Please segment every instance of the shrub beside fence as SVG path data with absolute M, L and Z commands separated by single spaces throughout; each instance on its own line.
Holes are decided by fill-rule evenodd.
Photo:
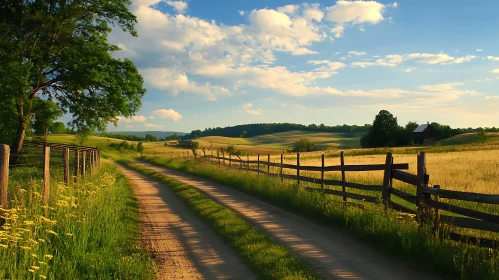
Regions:
M 24 154 L 16 155 L 10 153 L 10 147 L 7 145 L 0 145 L 0 206 L 5 209 L 9 208 L 7 198 L 9 178 L 9 169 L 27 166 L 41 166 L 43 173 L 43 192 L 45 203 L 49 203 L 50 192 L 51 156 L 59 156 L 62 151 L 61 161 L 55 165 L 63 167 L 64 173 L 64 183 L 69 186 L 72 180 L 75 184 L 79 180 L 86 180 L 86 174 L 91 175 L 100 164 L 100 151 L 96 148 L 76 145 L 30 141 L 26 140 L 23 146 L 24 149 L 32 149 L 43 152 L 39 155 L 32 154 L 30 155 Z M 74 169 L 70 170 L 70 155 L 74 153 L 73 161 Z
M 499 233 L 499 215 L 492 214 L 455 205 L 440 201 L 441 198 L 456 201 L 466 201 L 490 204 L 499 204 L 499 195 L 493 195 L 440 189 L 440 185 L 428 186 L 429 176 L 426 169 L 426 155 L 423 151 L 417 157 L 417 174 L 413 174 L 403 171 L 409 169 L 409 163 L 402 163 L 394 164 L 393 153 L 387 152 L 385 164 L 355 165 L 345 165 L 344 160 L 344 153 L 340 153 L 340 165 L 324 166 L 324 154 L 321 159 L 321 166 L 308 166 L 300 165 L 300 152 L 296 156 L 296 164 L 283 164 L 283 154 L 279 163 L 270 162 L 270 155 L 267 156 L 267 161 L 260 161 L 260 154 L 257 161 L 246 159 L 227 157 L 217 151 L 217 156 L 205 155 L 202 158 L 218 165 L 228 165 L 228 167 L 237 167 L 247 171 L 266 175 L 295 181 L 299 184 L 306 182 L 319 185 L 321 187 L 304 187 L 307 191 L 342 197 L 343 202 L 364 208 L 364 204 L 354 203 L 348 200 L 354 200 L 373 203 L 383 203 L 386 208 L 414 215 L 419 225 L 430 225 L 438 237 L 464 242 L 483 247 L 494 248 L 499 248 L 499 241 L 460 234 L 451 230 L 444 233 L 441 224 L 461 228 L 473 229 Z M 379 185 L 369 185 L 346 181 L 345 172 L 377 171 L 384 171 L 383 182 Z M 393 187 L 393 180 L 401 181 L 415 188 L 416 196 Z M 355 189 L 365 191 L 381 192 L 381 201 L 377 196 L 349 192 L 348 189 Z M 341 180 L 331 180 L 325 179 L 325 172 L 341 172 Z M 320 172 L 320 179 L 300 175 L 300 171 L 315 171 Z M 392 195 L 416 207 L 416 211 L 399 203 L 392 199 Z M 283 169 L 296 170 L 296 175 L 283 174 Z M 341 186 L 341 190 L 328 189 L 324 186 Z M 270 167 L 278 168 L 279 173 L 271 173 Z M 449 212 L 454 215 L 441 214 L 441 211 Z

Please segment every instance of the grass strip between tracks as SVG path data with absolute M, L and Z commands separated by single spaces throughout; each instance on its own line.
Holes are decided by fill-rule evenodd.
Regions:
M 161 174 L 138 165 L 126 160 L 119 160 L 118 162 L 140 173 L 165 184 L 199 216 L 208 223 L 211 228 L 234 248 L 243 261 L 250 267 L 263 279 L 321 279 L 321 276 L 314 272 L 300 259 L 286 248 L 273 242 L 270 236 L 250 224 L 233 211 L 209 198 L 194 188 L 177 180 L 168 177 Z

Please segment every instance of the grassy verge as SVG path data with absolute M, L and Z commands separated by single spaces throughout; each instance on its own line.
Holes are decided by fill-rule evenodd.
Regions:
M 317 279 L 321 277 L 315 273 L 309 268 L 298 258 L 284 247 L 273 242 L 268 235 L 252 226 L 233 211 L 212 200 L 193 188 L 177 180 L 171 179 L 161 174 L 121 159 L 121 163 L 143 174 L 153 178 L 168 185 L 175 193 L 179 197 L 199 216 L 205 220 L 215 232 L 224 238 L 237 252 L 244 262 L 250 266 L 262 279 Z
M 13 170 L 12 176 L 18 179 L 9 185 L 10 208 L 2 213 L 8 222 L 0 228 L 0 279 L 154 279 L 154 263 L 139 244 L 139 224 L 138 207 L 131 186 L 123 175 L 118 172 L 114 164 L 103 161 L 102 168 L 87 182 L 67 187 L 62 184 L 51 184 L 51 201 L 48 207 L 44 207 L 40 182 L 27 176 L 16 176 L 24 174 L 22 169 Z
M 496 250 L 483 249 L 473 246 L 435 238 L 429 228 L 421 228 L 412 219 L 402 218 L 397 212 L 385 211 L 380 205 L 372 205 L 363 210 L 353 207 L 344 207 L 329 196 L 323 196 L 317 193 L 310 193 L 305 191 L 292 182 L 281 183 L 279 179 L 236 170 L 231 170 L 208 163 L 202 163 L 192 160 L 165 159 L 147 157 L 143 159 L 153 164 L 174 169 L 213 180 L 240 190 L 301 215 L 319 220 L 323 223 L 340 226 L 357 236 L 359 240 L 406 261 L 411 265 L 427 270 L 431 270 L 449 279 L 499 279 L 499 254 Z

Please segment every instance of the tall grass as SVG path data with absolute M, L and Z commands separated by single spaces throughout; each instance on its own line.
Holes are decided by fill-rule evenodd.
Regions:
M 130 184 L 117 170 L 115 164 L 104 163 L 99 171 L 87 182 L 69 186 L 53 182 L 51 188 L 51 203 L 46 207 L 43 202 L 41 181 L 37 180 L 38 170 L 19 168 L 13 169 L 11 173 L 12 181 L 9 187 L 10 196 L 9 209 L 1 209 L 2 215 L 8 222 L 0 228 L 0 279 L 152 279 L 154 275 L 154 263 L 141 247 L 138 240 L 140 235 L 139 226 L 138 207 Z
M 449 279 L 498 279 L 499 259 L 497 251 L 485 249 L 446 240 L 440 240 L 433 235 L 431 229 L 426 227 L 421 227 L 411 218 L 407 218 L 392 211 L 386 211 L 379 205 L 372 204 L 364 210 L 353 207 L 344 206 L 333 198 L 316 193 L 310 193 L 305 191 L 293 182 L 285 181 L 282 185 L 279 179 L 237 170 L 231 170 L 208 163 L 202 163 L 192 160 L 174 160 L 146 157 L 145 160 L 156 165 L 170 168 L 211 179 L 240 190 L 301 215 L 317 220 L 324 224 L 345 228 L 358 237 L 360 242 L 365 242 L 372 246 L 403 259 L 413 265 L 432 270 Z

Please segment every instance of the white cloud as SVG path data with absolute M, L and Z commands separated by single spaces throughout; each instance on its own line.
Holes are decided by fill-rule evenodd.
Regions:
M 116 118 L 121 122 L 125 123 L 140 122 L 144 122 L 146 119 L 146 117 L 141 115 L 142 116 L 132 116 L 129 118 L 127 118 L 119 116 Z
M 362 56 L 367 54 L 368 53 L 364 52 L 350 51 L 349 52 L 350 55 Z
M 324 13 L 319 9 L 319 4 L 311 4 L 313 5 L 309 5 L 304 9 L 303 13 L 303 17 L 310 21 L 314 20 L 318 22 L 321 22 L 324 17 Z
M 167 68 L 152 68 L 148 69 L 141 69 L 140 71 L 143 76 L 145 81 L 151 86 L 160 89 L 167 90 L 176 97 L 180 92 L 196 94 L 207 100 L 216 100 L 218 95 L 226 95 L 230 94 L 229 89 L 219 86 L 215 86 L 208 83 L 198 85 L 196 82 L 190 81 L 185 73 L 179 73 Z
M 396 2 L 394 2 L 391 6 L 391 7 L 396 8 L 397 8 L 399 4 Z
M 160 110 L 155 110 L 150 113 L 161 118 L 169 118 L 175 121 L 177 121 L 181 119 L 182 117 L 179 113 L 172 109 L 158 109 Z
M 476 52 L 482 52 L 483 49 L 476 49 Z
M 172 7 L 178 12 L 180 13 L 184 13 L 186 11 L 188 7 L 187 2 L 183 1 L 166 1 L 167 4 Z
M 443 53 L 434 54 L 428 53 L 412 53 L 410 54 L 393 54 L 387 55 L 383 58 L 379 58 L 374 62 L 356 62 L 352 63 L 352 67 L 359 67 L 378 66 L 393 67 L 407 61 L 413 61 L 425 64 L 440 64 L 444 65 L 449 64 L 459 64 L 464 62 L 468 62 L 478 57 L 471 55 L 460 57 L 453 57 L 447 54 Z
M 240 10 L 240 11 L 237 12 L 242 16 L 246 15 L 245 14 L 245 11 Z
M 333 71 L 337 70 L 346 66 L 344 63 L 340 62 L 335 62 L 327 60 L 310 60 L 306 62 L 309 64 L 319 65 L 323 65 L 319 68 L 313 69 L 316 71 Z
M 487 59 L 495 61 L 499 61 L 499 57 L 491 56 L 487 56 Z
M 457 83 L 447 83 L 432 85 L 421 85 L 419 88 L 423 90 L 432 91 L 447 91 L 455 89 L 456 86 L 460 86 L 464 84 L 460 82 L 455 82 Z
M 159 129 L 164 127 L 163 125 L 153 124 L 144 124 L 145 127 L 150 128 L 154 128 Z
M 499 68 L 491 70 L 491 73 L 499 73 Z
M 343 25 L 338 25 L 331 29 L 331 32 L 334 33 L 334 34 L 336 38 L 340 38 L 344 32 L 345 28 Z
M 363 32 L 365 31 L 365 28 L 362 26 L 361 27 L 360 25 L 359 30 Z
M 410 67 L 403 70 L 403 71 L 407 73 L 413 72 L 415 69 L 415 68 Z
M 263 112 L 262 109 L 252 109 L 253 105 L 252 103 L 245 103 L 247 104 L 243 104 L 242 107 L 245 111 L 247 113 L 253 115 L 262 115 Z
M 151 119 L 155 119 L 155 117 L 154 116 L 150 116 L 147 118 Z
M 384 5 L 375 1 L 346 1 L 340 0 L 333 6 L 327 8 L 327 20 L 341 24 L 350 22 L 358 24 L 365 23 L 370 23 L 375 24 L 385 19 L 382 16 L 385 7 Z

